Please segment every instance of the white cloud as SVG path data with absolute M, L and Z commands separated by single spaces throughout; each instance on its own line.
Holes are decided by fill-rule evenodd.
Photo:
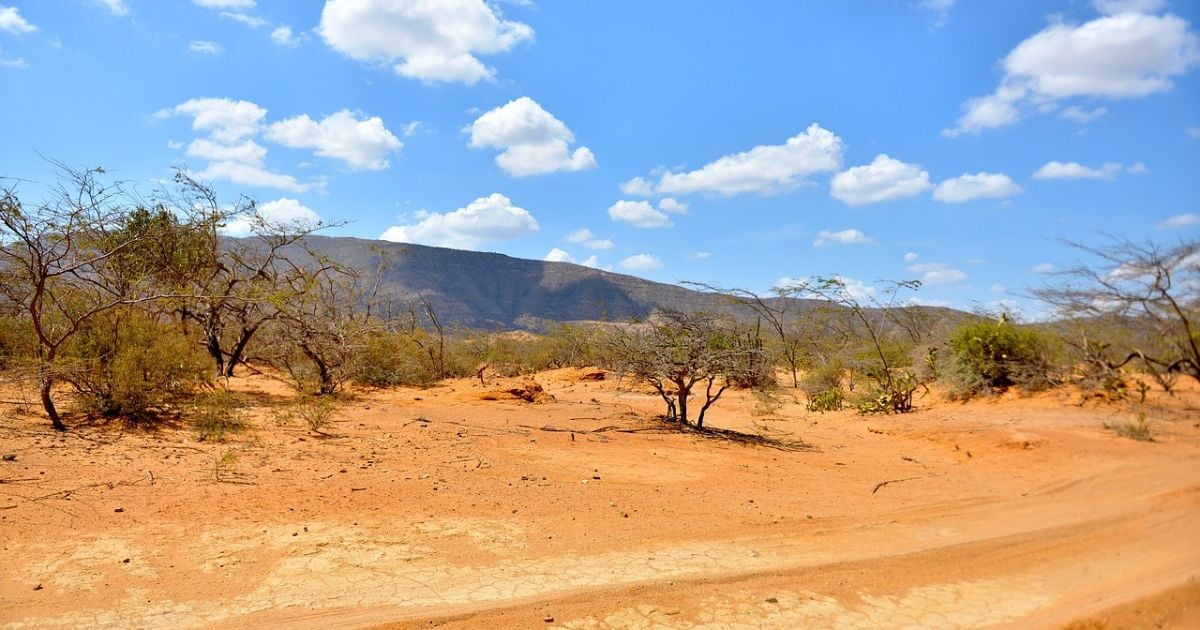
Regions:
M 14 58 L 0 58 L 0 68 L 17 69 L 25 69 L 29 67 L 29 65 L 23 57 L 18 57 Z
M 263 18 L 239 12 L 222 11 L 218 17 L 235 21 L 254 29 L 261 28 L 269 25 L 271 23 Z
M 706 259 L 711 257 L 711 253 L 706 251 L 696 251 L 689 255 L 690 258 L 700 260 Z
M 686 214 L 689 207 L 687 203 L 679 201 L 671 197 L 663 197 L 657 204 L 658 209 L 668 213 L 677 214 Z
M 813 244 L 817 247 L 825 247 L 831 245 L 870 244 L 876 242 L 857 229 L 853 228 L 835 232 L 828 230 L 822 230 L 818 233 L 818 237 Z
M 513 205 L 510 199 L 499 193 L 477 199 L 465 207 L 444 214 L 424 212 L 418 214 L 418 222 L 411 225 L 393 226 L 380 235 L 381 240 L 424 244 L 463 249 L 474 249 L 485 243 L 512 239 L 536 233 L 539 228 L 537 221 L 527 210 Z
M 648 181 L 642 177 L 638 176 L 620 184 L 619 186 L 622 192 L 628 195 L 648 197 L 654 195 L 653 185 Z M 1200 128 L 1197 128 L 1198 133 L 1200 133 Z
M 317 122 L 306 115 L 302 115 L 271 124 L 266 131 L 265 138 L 292 148 L 312 148 L 318 156 L 337 158 L 357 169 L 380 170 L 388 167 L 387 155 L 402 148 L 403 143 L 385 127 L 381 118 L 375 117 L 360 119 L 348 110 L 341 110 Z
M 906 163 L 892 158 L 885 154 L 879 154 L 870 164 L 853 167 L 834 176 L 831 187 L 832 196 L 852 206 L 876 203 L 915 196 L 931 188 L 928 173 L 918 165 Z
M 598 239 L 588 228 L 581 228 L 566 235 L 563 239 L 566 243 L 581 244 L 588 249 L 597 250 L 607 250 L 614 247 L 613 241 L 606 239 Z
M 556 247 L 550 250 L 546 255 L 543 260 L 553 262 L 561 262 L 574 263 L 575 261 L 569 253 Z
M 989 292 L 1006 292 L 1008 288 L 1004 285 L 999 283 L 994 283 L 988 288 Z
M 626 258 L 620 262 L 620 266 L 625 269 L 633 271 L 647 271 L 657 269 L 662 267 L 662 262 L 652 255 L 646 254 L 637 254 Z
M 1200 139 L 1200 126 L 1189 126 L 1185 131 L 1190 138 L 1195 139 Z
M 921 274 L 920 280 L 924 284 L 944 284 L 964 281 L 968 275 L 961 270 L 952 267 L 944 263 L 936 262 L 929 263 L 918 263 L 907 266 L 906 270 L 910 273 Z
M 814 123 L 805 132 L 789 138 L 783 145 L 758 145 L 747 151 L 724 156 L 694 171 L 679 173 L 666 172 L 661 177 L 656 190 L 664 194 L 685 194 L 697 192 L 710 192 L 728 196 L 746 193 L 771 194 L 790 190 L 806 182 L 806 178 L 816 173 L 837 171 L 842 165 L 843 143 L 838 136 Z
M 958 177 L 946 180 L 937 185 L 933 193 L 933 198 L 938 201 L 949 203 L 959 203 L 978 199 L 1007 197 L 1021 193 L 1022 189 L 1008 175 L 982 172 L 974 174 L 965 173 Z
M 318 30 L 325 42 L 335 50 L 355 60 L 390 65 L 396 73 L 406 77 L 429 81 L 461 82 L 469 85 L 494 76 L 494 70 L 484 65 L 475 55 L 506 52 L 522 41 L 534 38 L 533 29 L 524 23 L 503 20 L 496 10 L 482 0 L 330 0 L 324 5 Z
M 1105 107 L 1097 107 L 1091 110 L 1087 110 L 1075 105 L 1072 105 L 1065 108 L 1059 115 L 1060 118 L 1083 124 L 1087 124 L 1104 116 L 1109 112 Z
M 300 38 L 295 36 L 292 29 L 289 25 L 280 25 L 271 31 L 270 37 L 276 44 L 287 46 L 294 46 L 300 43 Z
M 1033 178 L 1041 180 L 1068 179 L 1102 179 L 1113 180 L 1122 167 L 1120 163 L 1110 162 L 1096 168 L 1088 167 L 1075 162 L 1067 162 L 1051 161 L 1041 167 L 1033 174 Z
M 230 145 L 220 143 L 204 138 L 200 138 L 189 143 L 186 153 L 192 157 L 197 157 L 211 161 L 230 161 L 246 163 L 261 164 L 267 153 L 266 149 L 252 140 L 246 140 L 238 144 Z
M 240 216 L 229 221 L 220 231 L 225 234 L 237 237 L 245 237 L 253 233 L 254 229 L 259 221 L 274 229 L 287 228 L 311 229 L 319 226 L 322 222 L 321 217 L 312 209 L 302 204 L 296 199 L 284 197 L 276 200 L 260 204 L 256 208 L 257 222 L 250 217 Z
M 187 49 L 188 52 L 194 54 L 214 56 L 223 52 L 223 46 L 219 43 L 214 41 L 200 40 L 194 40 L 189 42 Z
M 303 192 L 312 188 L 317 185 L 309 183 L 301 183 L 294 176 L 272 172 L 259 164 L 230 161 L 212 162 L 202 171 L 195 173 L 195 177 L 201 180 L 224 180 L 243 185 L 268 188 L 273 188 L 293 192 Z
M 475 120 L 469 128 L 471 136 L 470 145 L 477 148 L 491 147 L 503 150 L 495 159 L 496 163 L 509 174 L 518 177 L 564 171 L 577 171 L 595 168 L 596 162 L 590 149 L 581 146 L 570 152 L 569 145 L 575 137 L 568 127 L 529 97 L 521 97 L 485 113 Z
M 1157 229 L 1177 229 L 1193 225 L 1200 225 L 1200 214 L 1189 213 L 1172 216 L 1166 219 L 1157 224 Z
M 1097 11 L 1106 15 L 1112 15 L 1129 12 L 1140 13 L 1152 13 L 1161 10 L 1165 5 L 1165 0 L 1093 0 L 1092 4 Z
M 1125 168 L 1125 172 L 1136 175 L 1147 174 L 1150 172 L 1148 168 L 1144 163 L 1140 162 L 1136 162 Z
M 1029 272 L 1036 274 L 1046 274 L 1050 273 L 1055 270 L 1055 265 L 1048 263 L 1043 262 L 1036 265 L 1030 268 Z
M 97 3 L 109 11 L 112 15 L 120 17 L 129 14 L 129 9 L 124 0 L 96 0 Z
M 580 265 L 593 268 L 599 268 L 600 266 L 598 258 L 596 255 L 591 255 L 586 259 L 579 263 Z
M 627 201 L 623 200 L 615 203 L 607 210 L 611 220 L 629 223 L 640 228 L 655 228 L 672 226 L 672 223 L 667 215 L 651 206 L 649 202 L 643 201 Z
M 247 9 L 254 8 L 256 4 L 255 0 L 192 0 L 193 4 L 202 7 L 210 9 Z
M 1015 123 L 1029 109 L 1048 111 L 1056 108 L 1058 101 L 1070 98 L 1133 98 L 1169 90 L 1173 87 L 1172 78 L 1185 73 L 1200 61 L 1200 44 L 1186 21 L 1174 15 L 1150 15 L 1139 11 L 1157 9 L 1158 2 L 1096 2 L 1099 9 L 1111 13 L 1080 25 L 1055 23 L 1018 44 L 1003 60 L 1004 77 L 993 94 L 968 100 L 963 106 L 964 112 L 955 126 L 942 132 L 949 137 L 974 133 Z
M 911 263 L 916 261 L 919 257 L 918 253 L 912 252 L 905 253 L 903 258 L 905 262 Z
M 423 122 L 418 120 L 408 122 L 404 125 L 402 132 L 405 137 L 410 137 L 418 133 L 423 129 L 427 129 L 427 125 Z
M 0 29 L 11 34 L 18 35 L 35 32 L 39 30 L 37 26 L 33 25 L 24 18 L 17 7 L 7 7 L 0 5 Z
M 165 118 L 174 115 L 187 115 L 193 118 L 192 128 L 199 131 L 209 131 L 214 140 L 229 144 L 237 142 L 258 132 L 262 120 L 267 115 L 267 110 L 251 102 L 242 100 L 236 101 L 226 98 L 193 98 L 172 108 L 157 112 L 154 117 Z

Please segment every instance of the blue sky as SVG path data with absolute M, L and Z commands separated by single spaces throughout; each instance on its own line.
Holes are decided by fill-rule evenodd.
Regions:
M 28 179 L 19 191 L 35 198 L 52 173 L 44 157 L 104 169 L 123 179 L 151 182 L 182 166 L 214 186 L 221 198 L 253 197 L 268 219 L 312 218 L 347 223 L 328 232 L 567 260 L 668 282 L 694 280 L 765 291 L 782 278 L 838 274 L 865 293 L 876 279 L 922 279 L 921 300 L 964 308 L 1020 299 L 1017 293 L 1077 258 L 1059 239 L 1098 242 L 1102 233 L 1170 242 L 1200 232 L 1200 3 L 1158 0 L 1031 1 L 867 0 L 832 2 L 514 2 L 383 0 L 0 0 L 0 176 Z

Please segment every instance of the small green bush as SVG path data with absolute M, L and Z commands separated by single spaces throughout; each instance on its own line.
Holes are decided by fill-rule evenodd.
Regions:
M 133 421 L 153 420 L 163 413 L 178 406 L 200 387 L 208 383 L 212 370 L 211 361 L 196 342 L 180 332 L 176 326 L 157 321 L 140 312 L 114 312 L 87 321 L 71 341 L 63 370 L 63 378 L 74 386 L 84 409 L 91 415 L 109 418 L 123 418 Z
M 1055 368 L 1049 359 L 1050 341 L 1031 328 L 1017 325 L 1003 317 L 998 320 L 984 320 L 964 324 L 952 333 L 948 342 L 952 352 L 952 375 L 958 394 L 965 397 L 1019 386 L 1031 389 L 1039 389 L 1055 384 Z
M 333 416 L 336 410 L 336 403 L 330 396 L 300 395 L 295 400 L 285 407 L 275 412 L 275 419 L 279 424 L 286 425 L 294 421 L 298 421 L 306 426 L 312 433 L 322 436 L 330 436 L 328 429 L 332 422 Z
M 820 412 L 841 410 L 844 402 L 844 395 L 840 388 L 829 388 L 818 393 L 810 397 L 806 405 L 807 411 L 813 411 Z
M 412 386 L 426 387 L 435 383 L 439 375 L 435 373 L 431 359 L 414 335 L 399 333 L 382 333 L 370 337 L 353 361 L 352 378 L 359 383 L 376 387 Z
M 228 435 L 241 432 L 249 428 L 243 403 L 235 394 L 224 389 L 216 389 L 212 391 L 199 394 L 190 401 L 187 411 L 194 430 L 201 441 L 223 441 Z

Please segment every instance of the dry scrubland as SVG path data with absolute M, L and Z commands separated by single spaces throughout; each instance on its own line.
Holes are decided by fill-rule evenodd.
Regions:
M 1135 441 L 1104 428 L 1137 421 L 1130 409 L 1065 387 L 1028 396 L 1009 394 L 962 403 L 919 392 L 912 414 L 863 416 L 851 411 L 817 413 L 792 400 L 772 409 L 747 390 L 732 390 L 709 414 L 709 425 L 771 437 L 773 444 L 755 444 L 670 429 L 654 418 L 663 401 L 645 387 L 620 388 L 610 372 L 561 368 L 528 377 L 450 380 L 427 389 L 348 390 L 319 436 L 299 417 L 280 417 L 296 390 L 277 379 L 238 373 L 229 386 L 250 403 L 247 431 L 201 442 L 187 420 L 140 429 L 121 422 L 76 425 L 67 433 L 50 432 L 36 405 L 18 405 L 19 391 L 5 391 L 0 443 L 10 458 L 0 464 L 0 627 L 548 627 L 561 628 L 712 627 L 1070 627 L 1075 628 L 1198 627 L 1200 613 L 1200 387 L 1181 382 L 1172 398 L 1152 391 L 1143 408 L 1155 441 Z

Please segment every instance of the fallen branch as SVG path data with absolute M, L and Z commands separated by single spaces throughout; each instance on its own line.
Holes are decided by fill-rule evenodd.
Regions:
M 888 480 L 882 481 L 877 484 L 872 490 L 872 494 L 874 494 L 883 487 L 893 483 L 897 483 L 905 481 L 918 479 L 921 477 L 908 477 L 910 478 L 905 478 Z

